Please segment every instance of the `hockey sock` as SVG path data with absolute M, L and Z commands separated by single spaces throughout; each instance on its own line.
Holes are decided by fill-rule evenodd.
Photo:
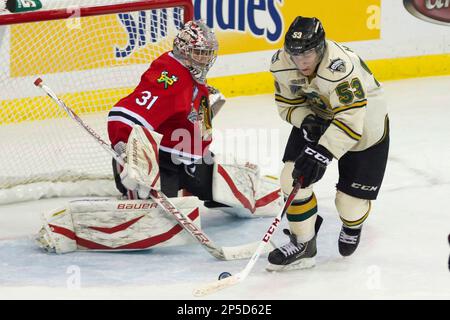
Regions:
M 314 192 L 309 198 L 302 200 L 294 200 L 288 209 L 286 215 L 289 223 L 290 231 L 297 236 L 297 242 L 302 243 L 307 242 L 313 238 L 315 234 L 314 228 L 317 215 L 317 201 Z
M 348 220 L 341 216 L 340 217 L 341 220 L 346 227 L 354 229 L 360 228 L 361 226 L 368 217 L 371 209 L 371 203 L 372 202 L 368 201 L 368 208 L 366 212 L 364 212 L 361 218 L 354 220 Z

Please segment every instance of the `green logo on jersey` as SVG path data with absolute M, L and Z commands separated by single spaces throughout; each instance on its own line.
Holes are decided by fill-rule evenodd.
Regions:
M 157 80 L 158 83 L 164 83 L 164 89 L 167 89 L 168 87 L 173 85 L 179 79 L 174 75 L 173 74 L 170 78 L 168 75 L 168 73 L 167 71 L 163 71 L 160 76 Z

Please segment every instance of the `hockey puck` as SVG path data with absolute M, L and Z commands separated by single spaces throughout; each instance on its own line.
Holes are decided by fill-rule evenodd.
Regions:
M 227 278 L 231 276 L 231 273 L 227 272 L 223 272 L 219 275 L 218 280 L 221 280 Z

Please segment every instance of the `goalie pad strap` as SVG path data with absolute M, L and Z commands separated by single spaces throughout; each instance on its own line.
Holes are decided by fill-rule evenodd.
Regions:
M 277 189 L 272 192 L 261 198 L 257 199 L 255 204 L 255 208 L 263 207 L 279 199 L 280 197 L 280 189 Z
M 52 232 L 63 235 L 64 236 L 72 240 L 76 241 L 77 239 L 77 238 L 74 232 L 71 230 L 52 224 L 47 225 L 51 228 Z

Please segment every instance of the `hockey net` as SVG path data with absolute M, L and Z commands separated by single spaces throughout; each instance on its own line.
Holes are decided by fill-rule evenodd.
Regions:
M 107 141 L 106 123 L 108 110 L 138 84 L 141 75 L 153 60 L 162 53 L 171 49 L 173 38 L 183 23 L 193 18 L 192 1 L 156 0 L 138 1 L 96 0 L 71 2 L 62 0 L 52 2 L 54 7 L 28 13 L 0 15 L 0 168 L 0 204 L 57 196 L 101 196 L 118 194 L 112 176 L 111 157 L 54 103 L 32 84 L 38 75 L 90 126 Z

